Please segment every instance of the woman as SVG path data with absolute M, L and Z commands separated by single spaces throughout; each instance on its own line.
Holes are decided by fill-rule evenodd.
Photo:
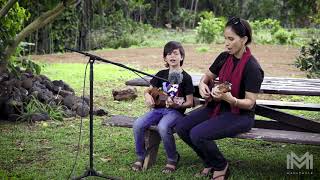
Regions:
M 212 179 L 218 180 L 227 178 L 229 174 L 229 164 L 213 140 L 221 139 L 227 137 L 235 136 L 236 134 L 248 131 L 253 127 L 254 121 L 254 111 L 256 99 L 263 81 L 264 73 L 256 59 L 251 54 L 251 50 L 246 46 L 252 42 L 252 31 L 248 22 L 239 18 L 231 18 L 227 23 L 224 30 L 225 44 L 226 51 L 221 53 L 202 77 L 199 84 L 200 95 L 208 102 L 206 106 L 194 111 L 180 120 L 176 126 L 176 130 L 181 139 L 189 145 L 197 154 L 202 160 L 204 164 L 204 169 L 195 175 L 200 176 L 208 176 L 212 174 Z M 211 91 L 208 86 L 218 77 L 220 83 L 232 83 L 231 91 L 227 92 L 223 91 L 216 85 Z

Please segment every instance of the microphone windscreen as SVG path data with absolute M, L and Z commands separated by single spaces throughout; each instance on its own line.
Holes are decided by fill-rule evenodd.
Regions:
M 181 83 L 183 79 L 183 75 L 182 72 L 172 71 L 173 72 L 169 72 L 168 80 L 170 84 L 179 84 Z

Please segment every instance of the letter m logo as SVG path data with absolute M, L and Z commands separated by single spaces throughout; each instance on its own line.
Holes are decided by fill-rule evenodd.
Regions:
M 306 169 L 313 169 L 313 155 L 308 152 L 305 153 L 302 157 L 298 157 L 294 152 L 289 153 L 291 154 L 287 154 L 287 169 L 294 169 L 294 166 L 300 169 L 304 166 L 306 166 Z

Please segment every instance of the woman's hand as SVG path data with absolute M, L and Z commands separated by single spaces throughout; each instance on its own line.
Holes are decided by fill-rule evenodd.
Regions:
M 223 93 L 223 92 L 219 90 L 218 86 L 214 86 L 216 87 L 212 88 L 211 93 L 210 93 L 213 98 L 214 101 L 219 101 L 223 98 L 221 97 L 226 93 Z
M 152 108 L 155 107 L 155 103 L 153 98 L 152 97 L 149 93 L 145 93 L 144 97 L 145 95 L 145 103 L 148 107 Z
M 236 102 L 236 98 L 229 92 L 225 92 L 227 93 L 222 93 L 221 95 L 221 99 L 227 102 L 231 105 L 233 106 Z
M 232 92 L 228 92 L 224 93 L 217 88 L 219 86 L 216 86 L 212 89 L 211 94 L 215 101 L 218 101 L 223 100 L 229 103 L 229 104 L 234 105 L 236 101 L 236 98 L 230 93 Z
M 202 82 L 200 82 L 199 87 L 199 92 L 201 96 L 202 97 L 206 100 L 209 100 L 210 98 L 210 90 L 207 84 L 206 84 Z

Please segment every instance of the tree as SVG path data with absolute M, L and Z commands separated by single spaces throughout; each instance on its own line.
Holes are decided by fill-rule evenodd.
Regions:
M 80 24 L 81 24 L 79 28 L 79 34 L 78 49 L 81 50 L 89 50 L 90 48 L 90 41 L 88 41 L 90 35 L 90 31 L 92 26 L 93 12 L 93 4 L 92 0 L 83 0 L 81 3 L 82 8 L 79 8 L 79 10 L 81 10 L 80 20 L 81 18 Z
M 28 36 L 35 31 L 43 27 L 52 22 L 58 16 L 62 13 L 67 6 L 74 4 L 77 0 L 62 0 L 64 1 L 59 1 L 59 3 L 53 8 L 47 11 L 42 14 L 32 22 L 21 30 L 20 32 L 15 35 L 10 37 L 6 36 L 5 38 L 13 38 L 9 40 L 5 39 L 1 40 L 4 45 L 4 50 L 0 57 L 0 73 L 1 73 L 7 70 L 8 60 L 9 62 L 10 57 L 14 54 L 16 49 L 21 41 L 22 41 Z M 0 20 L 2 20 L 9 17 L 5 16 L 9 13 L 11 8 L 18 4 L 17 0 L 9 0 L 3 7 L 0 11 Z M 22 25 L 23 23 L 20 22 Z

